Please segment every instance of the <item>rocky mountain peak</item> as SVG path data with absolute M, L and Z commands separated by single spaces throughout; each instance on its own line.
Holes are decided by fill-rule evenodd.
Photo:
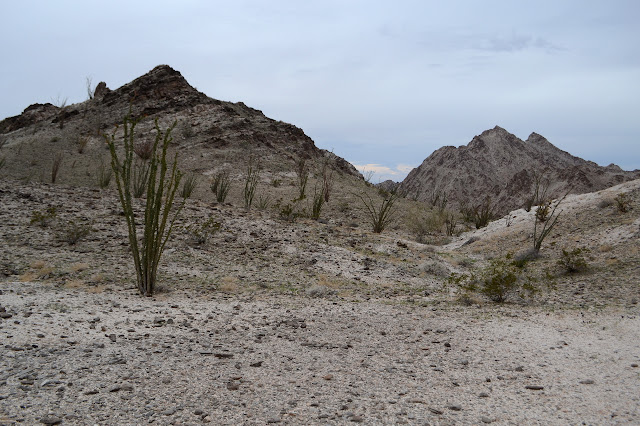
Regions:
M 446 191 L 451 203 L 477 205 L 490 196 L 498 210 L 502 212 L 521 207 L 530 194 L 534 173 L 545 172 L 549 180 L 553 183 L 554 195 L 558 195 L 570 189 L 574 193 L 590 192 L 606 188 L 640 176 L 638 172 L 626 172 L 614 165 L 602 167 L 594 163 L 574 156 L 558 148 L 538 133 L 533 132 L 525 142 L 503 128 L 496 126 L 474 137 L 466 146 L 441 148 L 432 154 L 417 168 L 411 171 L 401 185 L 401 190 L 411 197 L 423 201 L 430 200 L 434 191 Z
M 147 73 L 127 84 L 113 91 L 107 92 L 102 99 L 103 103 L 109 106 L 124 102 L 143 106 L 143 113 L 148 115 L 160 111 L 175 110 L 211 101 L 206 95 L 193 88 L 180 73 L 167 65 L 159 65 Z

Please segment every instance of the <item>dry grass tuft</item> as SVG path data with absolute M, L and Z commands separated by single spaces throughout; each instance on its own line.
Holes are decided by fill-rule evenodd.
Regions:
M 221 278 L 220 283 L 218 287 L 218 290 L 225 293 L 234 293 L 239 290 L 238 281 L 237 277 L 230 276 L 226 276 Z

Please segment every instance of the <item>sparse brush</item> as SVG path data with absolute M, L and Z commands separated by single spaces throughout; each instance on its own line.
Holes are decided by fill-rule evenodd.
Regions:
M 533 181 L 533 192 L 531 196 L 525 201 L 524 209 L 529 212 L 533 206 L 538 206 L 543 204 L 548 198 L 548 194 L 551 183 L 547 176 L 548 172 L 547 170 L 539 171 L 532 171 Z
M 322 168 L 322 193 L 324 197 L 324 201 L 328 203 L 329 202 L 331 193 L 333 189 L 334 177 L 333 171 L 329 167 L 328 161 L 324 161 Z
M 555 226 L 561 213 L 559 211 L 556 215 L 556 212 L 559 206 L 569 193 L 570 189 L 564 196 L 555 202 L 552 209 L 551 208 L 552 203 L 549 204 L 550 213 L 546 216 L 544 221 L 539 220 L 537 212 L 534 218 L 533 245 L 533 250 L 538 253 L 544 240 Z
M 108 187 L 113 176 L 113 172 L 110 167 L 106 167 L 104 162 L 101 162 L 98 170 L 97 181 L 98 185 L 102 190 Z
M 584 271 L 588 269 L 588 265 L 583 255 L 589 251 L 589 250 L 585 248 L 576 248 L 570 251 L 562 249 L 562 253 L 561 258 L 556 262 L 568 272 L 566 273 L 575 273 Z
M 75 140 L 76 149 L 79 154 L 83 153 L 89 141 L 89 138 L 84 136 L 77 136 Z
M 133 148 L 134 152 L 138 158 L 145 161 L 150 159 L 153 153 L 153 149 L 154 145 L 153 141 L 151 139 L 147 139 L 143 141 L 136 142 Z
M 271 205 L 271 200 L 269 196 L 259 196 L 258 198 L 256 207 L 260 210 L 263 211 L 268 209 Z
M 432 193 L 429 201 L 432 207 L 433 207 L 440 211 L 444 211 L 448 203 L 448 197 L 447 192 L 443 190 L 435 189 Z
M 36 211 L 32 212 L 30 223 L 32 225 L 37 225 L 43 227 L 47 227 L 57 216 L 57 208 L 52 206 L 53 207 L 49 207 L 44 211 Z
M 364 205 L 369 217 L 369 221 L 372 227 L 372 231 L 375 233 L 380 233 L 391 223 L 396 219 L 397 209 L 395 205 L 397 200 L 397 192 L 393 191 L 388 196 L 383 199 L 379 206 L 376 203 L 368 194 L 364 193 L 355 195 L 360 199 Z
M 445 228 L 445 232 L 447 236 L 452 236 L 456 234 L 456 228 L 458 224 L 458 216 L 454 212 L 442 209 L 442 213 L 443 212 Z
M 192 224 L 186 227 L 186 230 L 189 234 L 191 239 L 195 244 L 199 245 L 203 245 L 221 229 L 222 225 L 218 222 L 212 217 L 200 224 Z
M 95 230 L 88 224 L 81 223 L 77 223 L 73 221 L 69 221 L 58 233 L 58 239 L 62 241 L 66 242 L 70 245 L 74 245 L 82 239 L 89 235 L 89 234 Z
M 150 163 L 146 160 L 139 157 L 133 160 L 132 175 L 132 186 L 133 194 L 134 198 L 140 198 L 144 195 L 147 188 L 147 182 L 149 177 L 150 169 Z
M 625 213 L 629 211 L 630 207 L 631 201 L 627 193 L 620 193 L 614 198 L 614 202 L 616 203 L 617 210 L 621 213 Z
M 313 220 L 318 220 L 320 216 L 322 208 L 325 202 L 325 195 L 322 189 L 318 190 L 317 183 L 314 189 L 314 194 L 312 204 L 312 211 L 311 216 Z
M 64 157 L 62 153 L 56 153 L 53 160 L 51 172 L 51 183 L 55 183 L 57 179 L 58 173 L 62 164 L 63 159 Z
M 279 215 L 280 219 L 284 220 L 291 223 L 295 222 L 299 215 L 296 210 L 295 200 L 293 204 L 289 203 L 283 206 L 276 205 L 277 208 L 279 208 Z
M 245 178 L 245 186 L 243 194 L 244 202 L 245 209 L 250 210 L 252 205 L 255 193 L 259 178 L 259 168 L 254 163 L 253 157 L 251 158 L 247 167 Z
M 210 186 L 211 191 L 216 195 L 217 202 L 222 203 L 224 202 L 228 194 L 230 187 L 230 179 L 229 175 L 225 170 L 216 174 L 213 179 Z
M 296 172 L 298 187 L 298 200 L 303 200 L 306 196 L 306 188 L 309 176 L 309 170 L 307 166 L 306 161 L 303 157 L 298 162 L 296 168 Z
M 489 222 L 495 218 L 496 206 L 492 204 L 491 197 L 486 197 L 484 201 L 480 204 L 474 207 L 473 212 L 473 222 L 477 230 L 487 226 Z
M 535 213 L 536 220 L 540 222 L 545 222 L 549 217 L 549 215 L 551 211 L 551 206 L 552 200 L 547 200 L 549 201 L 544 201 L 539 205 L 537 207 Z
M 187 199 L 190 198 L 193 192 L 197 186 L 198 182 L 197 176 L 192 174 L 188 174 L 190 175 L 185 176 L 181 192 L 180 194 L 183 199 Z

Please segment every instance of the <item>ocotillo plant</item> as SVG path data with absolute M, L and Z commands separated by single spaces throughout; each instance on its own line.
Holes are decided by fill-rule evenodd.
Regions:
M 139 293 L 145 296 L 153 295 L 156 282 L 158 265 L 166 244 L 171 234 L 174 223 L 184 205 L 183 199 L 169 220 L 176 192 L 179 186 L 182 174 L 177 167 L 177 153 L 174 157 L 171 167 L 167 165 L 167 150 L 172 139 L 171 133 L 175 126 L 175 122 L 164 132 L 160 130 L 157 118 L 155 122 L 156 136 L 149 161 L 149 173 L 147 182 L 144 221 L 141 225 L 136 222 L 132 198 L 133 177 L 132 172 L 135 142 L 134 130 L 138 121 L 132 118 L 129 113 L 124 119 L 124 152 L 122 160 L 118 155 L 118 151 L 116 147 L 115 132 L 110 136 L 104 135 L 111 154 L 111 165 L 115 176 L 119 196 L 127 224 L 130 244 L 136 272 Z M 143 227 L 142 240 L 138 239 L 138 225 Z

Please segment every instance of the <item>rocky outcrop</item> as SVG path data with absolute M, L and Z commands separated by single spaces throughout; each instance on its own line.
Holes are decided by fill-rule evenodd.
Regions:
M 497 126 L 473 138 L 467 145 L 456 148 L 451 146 L 441 148 L 433 153 L 417 168 L 411 171 L 401 185 L 401 190 L 410 197 L 423 201 L 430 200 L 435 191 L 445 191 L 450 202 L 457 203 L 480 204 L 487 196 L 491 198 L 501 212 L 521 207 L 530 196 L 534 182 L 534 174 L 544 173 L 550 184 L 550 195 L 556 196 L 568 191 L 575 193 L 582 193 L 600 190 L 620 183 L 640 177 L 640 171 L 628 172 L 613 164 L 603 168 L 595 163 L 578 158 L 556 147 L 541 135 L 533 133 L 524 141 L 500 127 Z

